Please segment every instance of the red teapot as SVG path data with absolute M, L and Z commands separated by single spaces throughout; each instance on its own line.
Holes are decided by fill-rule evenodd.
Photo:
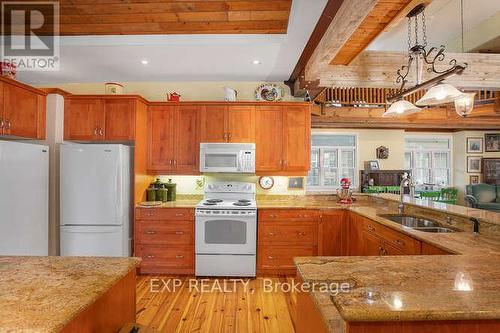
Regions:
M 167 95 L 167 100 L 171 102 L 179 102 L 180 100 L 181 95 L 176 92 L 172 92 Z

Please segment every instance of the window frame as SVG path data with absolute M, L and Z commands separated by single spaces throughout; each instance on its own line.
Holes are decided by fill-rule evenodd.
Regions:
M 350 188 L 354 190 L 358 188 L 358 181 L 359 151 L 358 147 L 359 141 L 358 134 L 350 132 L 311 132 L 311 159 L 314 150 L 319 150 L 318 158 L 319 180 L 320 185 L 316 186 L 308 185 L 307 179 L 306 175 L 306 193 L 327 193 L 335 192 L 340 186 L 340 184 L 332 186 L 322 186 L 324 178 L 324 171 L 323 163 L 324 159 L 323 154 L 324 150 L 337 150 L 337 166 L 336 168 L 339 172 L 342 168 L 340 166 L 340 157 L 341 151 L 353 151 L 353 166 L 354 176 L 351 180 L 352 184 Z M 312 146 L 313 136 L 321 136 L 319 135 L 330 136 L 350 136 L 354 138 L 354 146 Z
M 406 169 L 406 154 L 410 152 L 410 169 L 414 175 L 414 169 L 424 169 L 429 170 L 429 174 L 430 182 L 434 184 L 436 175 L 435 170 L 437 169 L 435 166 L 435 153 L 447 153 L 448 162 L 448 169 L 438 168 L 441 170 L 448 170 L 448 184 L 444 185 L 444 187 L 449 187 L 454 186 L 453 171 L 453 137 L 450 135 L 442 135 L 430 134 L 428 135 L 410 135 L 405 136 L 404 145 L 405 143 L 404 152 L 404 164 Z M 413 140 L 418 140 L 429 141 L 444 140 L 448 141 L 448 149 L 438 148 L 424 148 L 426 149 L 410 148 L 407 147 L 407 142 Z M 415 168 L 415 153 L 417 152 L 430 153 L 430 164 L 429 168 Z M 435 186 L 442 186 L 439 184 L 435 184 Z M 417 186 L 422 186 L 425 184 L 420 184 Z

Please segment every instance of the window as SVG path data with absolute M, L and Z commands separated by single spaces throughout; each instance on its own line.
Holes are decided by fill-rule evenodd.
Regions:
M 311 168 L 307 178 L 307 189 L 321 191 L 336 190 L 340 184 L 340 179 L 346 177 L 350 178 L 354 188 L 356 183 L 355 177 L 356 173 L 356 135 L 343 135 L 327 133 L 313 133 L 311 145 Z
M 450 140 L 446 138 L 407 138 L 405 141 L 405 168 L 412 171 L 413 178 L 418 185 L 427 184 L 433 184 L 441 186 L 448 186 L 451 184 L 450 167 Z

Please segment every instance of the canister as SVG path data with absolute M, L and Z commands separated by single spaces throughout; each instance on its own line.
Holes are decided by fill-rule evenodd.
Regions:
M 168 199 L 168 190 L 164 187 L 156 189 L 156 197 L 157 201 L 159 201 L 166 202 Z
M 146 191 L 147 197 L 147 201 L 156 201 L 156 189 L 152 187 L 148 187 Z
M 172 182 L 172 179 L 169 179 L 167 183 L 164 184 L 168 190 L 167 199 L 167 201 L 175 201 L 176 199 L 176 186 L 177 184 Z

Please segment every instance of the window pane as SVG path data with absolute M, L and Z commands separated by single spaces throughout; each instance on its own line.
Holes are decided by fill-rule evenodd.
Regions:
M 447 139 L 437 139 L 415 138 L 410 138 L 405 140 L 406 148 L 415 149 L 439 149 L 446 150 L 450 148 L 449 145 L 449 140 Z
M 307 185 L 310 186 L 318 186 L 320 185 L 319 174 L 319 168 L 315 168 L 310 170 L 307 177 Z
M 429 183 L 430 171 L 429 169 L 416 169 L 413 171 L 414 175 L 414 179 L 416 183 L 416 184 L 420 184 Z
M 448 186 L 449 184 L 449 170 L 447 169 L 435 169 L 434 171 L 435 177 L 434 181 L 436 185 L 444 186 Z
M 338 167 L 338 150 L 334 149 L 325 149 L 323 150 L 322 151 L 323 163 L 323 167 L 328 168 L 334 168 Z
M 355 147 L 355 136 L 351 135 L 334 135 L 316 134 L 312 134 L 312 146 L 334 147 L 343 146 L 348 146 Z
M 446 152 L 435 152 L 434 155 L 434 168 L 441 168 L 445 169 L 449 167 L 448 164 L 448 153 Z
M 319 149 L 314 149 L 314 147 L 311 151 L 311 168 L 319 168 Z
M 350 150 L 342 150 L 341 153 L 340 162 L 340 166 L 343 168 L 353 168 L 354 166 L 354 151 Z
M 415 161 L 414 161 L 416 169 L 417 168 L 430 168 L 430 153 L 428 152 L 415 152 L 414 157 L 415 155 Z
M 335 186 L 339 184 L 338 170 L 335 168 L 325 168 L 324 173 L 323 182 L 323 186 Z
M 410 170 L 411 168 L 411 153 L 409 152 L 405 152 L 405 168 L 406 170 Z
M 352 183 L 354 180 L 354 176 L 355 170 L 353 169 L 342 169 L 342 172 L 340 177 L 338 178 L 349 178 L 351 181 Z

